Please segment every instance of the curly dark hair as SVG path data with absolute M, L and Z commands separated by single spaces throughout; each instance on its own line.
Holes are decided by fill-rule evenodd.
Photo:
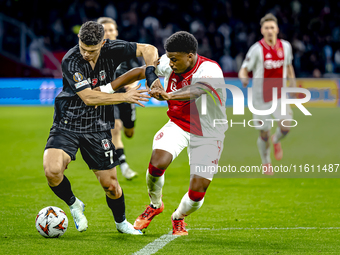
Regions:
M 79 33 L 79 37 L 82 43 L 83 43 L 90 46 L 99 44 L 103 39 L 104 37 L 104 29 L 103 25 L 93 21 L 88 21 L 81 26 Z
M 191 34 L 185 31 L 180 31 L 171 35 L 166 41 L 164 45 L 165 50 L 168 52 L 177 52 L 192 53 L 196 54 L 197 53 L 198 43 L 195 37 Z

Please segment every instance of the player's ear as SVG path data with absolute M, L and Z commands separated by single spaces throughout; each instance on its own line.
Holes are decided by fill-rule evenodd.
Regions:
M 260 29 L 262 35 L 264 36 L 264 31 L 263 33 L 264 29 L 262 25 L 261 27 L 261 31 Z

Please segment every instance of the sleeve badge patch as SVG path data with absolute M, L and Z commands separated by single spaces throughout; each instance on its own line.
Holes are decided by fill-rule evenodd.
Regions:
M 79 82 L 83 80 L 83 75 L 80 73 L 78 72 L 73 75 L 73 79 L 75 82 Z

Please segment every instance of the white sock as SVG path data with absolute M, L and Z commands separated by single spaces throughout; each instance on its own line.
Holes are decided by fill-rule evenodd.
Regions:
M 282 133 L 280 128 L 278 126 L 274 135 L 273 140 L 274 143 L 278 143 L 285 135 Z
M 120 163 L 120 168 L 122 173 L 124 174 L 125 172 L 129 167 L 129 165 L 125 162 L 121 164 Z
M 182 219 L 187 216 L 196 211 L 202 206 L 204 199 L 204 198 L 201 200 L 197 202 L 194 201 L 190 199 L 187 192 L 183 197 L 177 209 L 173 214 L 173 219 Z
M 151 203 L 155 208 L 160 208 L 162 204 L 162 188 L 164 184 L 164 173 L 162 176 L 158 177 L 152 176 L 151 173 L 150 175 L 148 170 L 147 169 L 146 178 L 146 184 L 147 182 L 148 191 Z
M 261 157 L 262 163 L 263 164 L 271 163 L 270 154 L 270 145 L 269 141 L 265 142 L 259 135 L 257 142 L 257 144 L 259 151 Z

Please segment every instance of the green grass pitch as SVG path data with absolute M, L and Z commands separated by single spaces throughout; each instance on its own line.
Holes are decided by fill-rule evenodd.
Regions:
M 0 107 L 0 155 L 1 161 L 0 176 L 0 254 L 133 254 L 171 230 L 170 216 L 179 203 L 182 196 L 188 190 L 189 174 L 187 155 L 186 150 L 174 161 L 165 174 L 165 185 L 163 190 L 164 212 L 155 218 L 148 228 L 144 236 L 131 236 L 120 234 L 116 230 L 111 212 L 106 204 L 104 193 L 94 175 L 87 167 L 78 153 L 76 161 L 71 163 L 65 173 L 71 181 L 74 193 L 86 204 L 86 215 L 90 224 L 88 230 L 82 234 L 77 231 L 67 206 L 54 195 L 47 185 L 42 166 L 43 151 L 52 121 L 53 107 Z M 340 204 L 339 179 L 326 177 L 337 177 L 335 172 L 322 174 L 321 178 L 311 178 L 310 172 L 295 176 L 305 178 L 284 178 L 288 175 L 278 173 L 275 178 L 256 174 L 249 178 L 233 178 L 227 173 L 218 174 L 210 185 L 202 208 L 187 218 L 189 235 L 176 238 L 161 249 L 157 254 L 318 254 L 340 253 L 340 229 L 339 210 Z M 273 161 L 273 165 L 311 165 L 340 164 L 339 147 L 340 108 L 328 109 L 309 108 L 313 116 L 305 116 L 295 107 L 293 116 L 299 123 L 282 143 L 285 157 L 279 162 Z M 124 180 L 118 170 L 120 183 L 125 193 L 127 219 L 132 223 L 149 202 L 145 181 L 145 172 L 151 155 L 153 135 L 167 121 L 166 108 L 138 108 L 135 136 L 131 139 L 124 139 L 127 159 L 132 169 L 139 173 L 139 177 L 131 181 Z M 258 133 L 254 128 L 237 125 L 227 131 L 222 158 L 219 164 L 232 165 L 238 167 L 245 165 L 249 166 L 261 164 L 256 145 Z M 34 223 L 35 217 L 39 210 L 50 205 L 57 206 L 64 209 L 69 219 L 69 226 L 67 231 L 60 239 L 45 239 L 36 231 Z M 248 111 L 245 117 L 231 116 L 231 108 L 226 110 L 234 121 L 248 120 L 252 117 Z

